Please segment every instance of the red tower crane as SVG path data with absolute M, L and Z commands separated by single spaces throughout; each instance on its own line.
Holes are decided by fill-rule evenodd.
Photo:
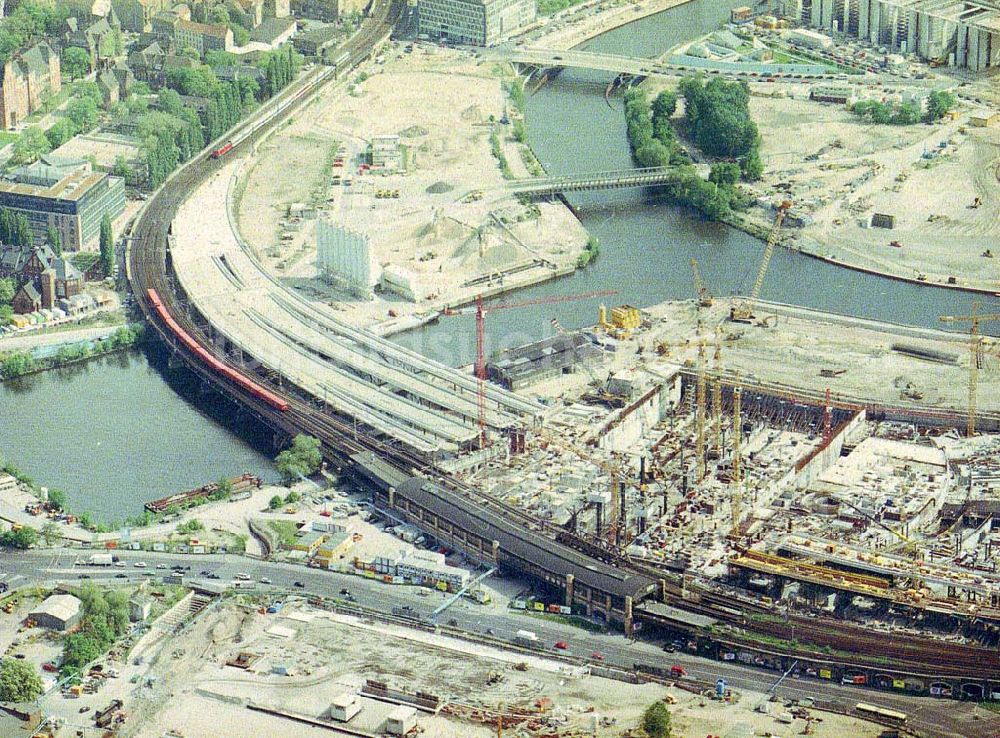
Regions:
M 559 303 L 614 295 L 618 292 L 614 290 L 604 290 L 577 294 L 549 296 L 516 302 L 485 306 L 482 295 L 477 295 L 474 306 L 457 310 L 445 309 L 441 314 L 451 316 L 468 314 L 474 312 L 476 325 L 476 349 L 475 372 L 478 382 L 477 401 L 480 447 L 484 448 L 489 444 L 486 434 L 485 391 L 486 373 L 484 348 L 485 336 L 485 316 L 489 312 L 546 304 Z

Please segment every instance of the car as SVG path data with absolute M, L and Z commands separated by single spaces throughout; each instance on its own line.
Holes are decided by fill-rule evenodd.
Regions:
M 158 570 L 164 570 L 168 567 L 164 564 L 160 563 L 161 564 L 157 564 L 155 568 Z
M 90 579 L 91 575 L 86 573 L 82 573 L 78 575 L 79 580 L 80 579 Z
M 244 581 L 250 581 L 250 577 L 248 574 L 244 573 L 237 573 L 234 578 L 237 580 Z
M 561 650 L 567 650 L 569 647 L 567 642 L 561 640 L 554 643 L 554 648 Z
M 148 565 L 144 562 L 142 561 L 138 561 L 134 563 L 134 567 L 137 568 L 146 568 L 147 566 Z
M 127 579 L 127 575 L 124 573 L 118 573 L 114 576 L 119 579 Z
M 605 661 L 605 656 L 601 652 L 596 651 L 591 654 L 591 659 L 598 661 Z
M 201 570 L 199 573 L 200 576 L 208 576 L 210 575 L 210 571 L 208 570 Z
M 260 578 L 260 583 L 265 584 L 272 584 L 272 580 L 269 578 L 265 576 Z
M 351 592 L 346 588 L 342 588 L 339 593 L 339 594 L 343 596 L 347 596 L 351 594 Z
M 128 565 L 123 561 L 115 561 L 112 565 L 118 568 L 124 568 Z
M 212 579 L 220 579 L 220 575 L 214 572 L 207 575 L 207 578 Z
M 678 665 L 672 665 L 670 671 L 671 676 L 677 678 L 686 676 L 687 674 L 686 670 L 682 667 Z
M 305 584 L 301 581 L 296 581 L 294 582 L 293 583 L 293 587 L 300 588 L 304 588 Z
M 672 653 L 676 651 L 676 649 L 674 645 L 670 643 L 664 643 L 661 647 L 663 651 L 668 653 Z
M 83 706 L 79 708 L 78 712 L 81 714 L 88 712 L 91 708 L 90 706 Z
M 42 664 L 42 670 L 51 673 L 58 672 L 58 666 L 51 662 L 46 662 Z
M 456 627 L 458 626 L 458 622 L 456 618 L 452 618 L 448 620 L 448 625 L 452 627 Z

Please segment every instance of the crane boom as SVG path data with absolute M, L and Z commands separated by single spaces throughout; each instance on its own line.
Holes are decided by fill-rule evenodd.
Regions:
M 731 310 L 731 320 L 742 322 L 750 322 L 754 315 L 754 309 L 759 298 L 765 277 L 777 243 L 780 229 L 786 214 L 791 206 L 791 201 L 784 201 L 778 206 L 774 222 L 768 236 L 761 261 L 755 281 L 748 299 L 733 306 Z
M 968 403 L 967 436 L 972 438 L 975 434 L 976 424 L 978 381 L 978 373 L 982 359 L 982 340 L 979 329 L 980 321 L 1000 321 L 1000 314 L 996 313 L 984 314 L 977 314 L 978 303 L 973 300 L 971 314 L 958 316 L 940 316 L 939 321 L 948 323 L 965 322 L 970 323 L 969 336 L 970 361 L 968 383 Z
M 694 285 L 698 298 L 698 305 L 701 307 L 711 307 L 713 300 L 711 293 L 708 290 L 702 279 L 696 259 L 692 258 L 690 264 L 692 269 Z

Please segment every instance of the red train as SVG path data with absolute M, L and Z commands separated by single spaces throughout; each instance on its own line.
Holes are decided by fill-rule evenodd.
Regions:
M 228 379 L 257 398 L 282 412 L 287 411 L 289 406 L 287 401 L 221 362 L 194 340 L 185 330 L 181 328 L 165 308 L 161 301 L 157 292 L 153 289 L 147 289 L 147 295 L 151 305 L 164 323 L 176 337 L 183 344 L 205 364 L 211 368 L 214 372 Z
M 213 150 L 210 156 L 214 159 L 218 159 L 230 151 L 233 147 L 232 141 L 228 141 L 217 149 Z

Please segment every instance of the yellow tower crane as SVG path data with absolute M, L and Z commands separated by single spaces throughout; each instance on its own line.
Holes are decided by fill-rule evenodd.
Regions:
M 692 269 L 694 285 L 698 298 L 698 305 L 701 307 L 711 307 L 713 303 L 713 298 L 703 281 L 700 274 L 697 261 L 692 257 L 690 264 Z
M 780 229 L 786 214 L 793 204 L 789 201 L 784 201 L 778 206 L 774 222 L 768 236 L 765 248 L 754 284 L 748 299 L 732 306 L 729 319 L 738 322 L 750 323 L 754 317 L 754 308 L 759 297 L 766 274 L 776 246 Z
M 704 478 L 706 465 L 705 460 L 705 429 L 707 376 L 705 340 L 699 338 L 698 350 L 696 392 L 696 481 L 700 482 Z
M 718 326 L 716 332 L 715 348 L 713 358 L 712 407 L 715 446 L 719 459 L 722 455 L 722 340 Z
M 732 429 L 733 447 L 732 470 L 732 523 L 731 530 L 734 535 L 739 527 L 742 501 L 741 456 L 742 426 L 741 408 L 742 396 L 742 388 L 737 377 L 737 382 L 733 389 L 733 406 Z
M 968 409 L 967 432 L 968 437 L 975 436 L 977 404 L 978 374 L 982 360 L 982 339 L 979 328 L 981 321 L 1000 321 L 1000 313 L 977 314 L 978 304 L 973 300 L 971 315 L 955 316 L 940 316 L 939 321 L 947 323 L 966 322 L 970 323 L 969 338 L 970 361 L 968 383 Z

